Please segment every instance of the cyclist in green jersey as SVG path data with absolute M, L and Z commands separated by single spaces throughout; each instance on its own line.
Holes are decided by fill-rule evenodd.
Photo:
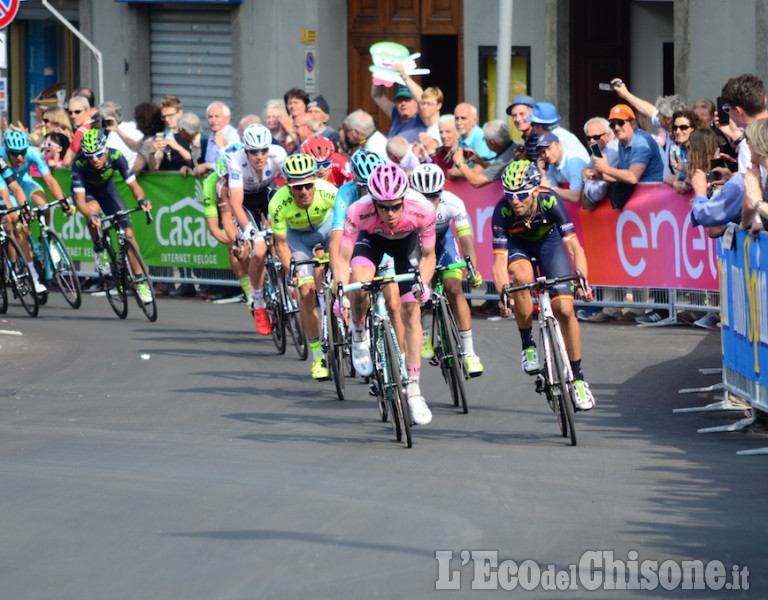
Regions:
M 298 261 L 312 258 L 318 245 L 328 252 L 337 188 L 316 176 L 317 164 L 311 156 L 301 153 L 288 156 L 281 167 L 286 180 L 286 186 L 279 189 L 269 202 L 269 212 L 275 237 L 275 249 L 283 265 L 287 267 L 292 256 Z M 298 268 L 299 310 L 313 356 L 312 377 L 319 380 L 329 379 L 328 367 L 322 352 L 320 340 L 319 319 L 315 307 L 317 297 L 315 277 L 310 266 L 305 265 Z

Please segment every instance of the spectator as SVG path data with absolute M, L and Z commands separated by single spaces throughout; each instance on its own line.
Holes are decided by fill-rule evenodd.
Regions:
M 745 173 L 752 163 L 749 145 L 745 143 L 745 136 L 741 131 L 751 123 L 757 120 L 768 118 L 768 112 L 766 112 L 766 90 L 765 85 L 761 79 L 754 75 L 748 74 L 742 74 L 727 81 L 722 88 L 721 97 L 730 118 L 729 126 L 720 126 L 721 131 L 732 140 L 732 144 L 738 147 L 738 172 Z
M 193 174 L 198 177 L 202 177 L 213 170 L 215 164 L 221 156 L 223 149 L 232 144 L 240 141 L 237 131 L 230 123 L 231 115 L 229 107 L 221 102 L 215 101 L 208 105 L 206 112 L 210 132 L 205 149 L 203 161 L 195 167 Z
M 330 109 L 328 104 L 322 95 L 317 95 L 308 105 L 307 111 L 313 119 L 314 119 L 321 125 L 316 134 L 324 137 L 332 141 L 338 153 L 340 146 L 340 137 L 339 132 L 328 125 L 330 118 Z
M 107 146 L 119 150 L 126 159 L 130 168 L 133 169 L 142 140 L 144 136 L 133 121 L 126 122 L 122 121 L 122 107 L 116 102 L 109 101 L 102 103 L 99 107 L 99 113 L 102 118 L 102 128 L 107 134 Z
M 624 82 L 620 78 L 615 78 L 611 81 L 614 91 L 620 99 L 629 104 L 640 113 L 650 118 L 653 130 L 661 128 L 666 132 L 666 138 L 663 147 L 664 178 L 672 172 L 671 161 L 671 149 L 673 144 L 672 127 L 672 118 L 676 111 L 687 109 L 686 104 L 679 95 L 659 96 L 654 104 L 640 98 L 631 93 Z
M 284 99 L 285 107 L 289 115 L 294 118 L 300 114 L 307 112 L 307 108 L 310 101 L 309 95 L 304 90 L 297 88 L 290 88 L 284 95 Z
M 176 171 L 184 175 L 191 173 L 197 165 L 201 156 L 200 140 L 202 127 L 199 117 L 193 113 L 184 113 L 174 120 L 175 131 L 172 136 L 161 139 L 155 139 L 150 156 L 150 171 Z M 164 122 L 168 124 L 167 117 Z
M 294 131 L 293 136 L 298 145 L 294 152 L 296 154 L 301 152 L 300 146 L 317 134 L 317 131 L 321 128 L 321 124 L 308 113 L 304 112 L 297 115 L 293 118 L 294 126 Z
M 533 130 L 539 137 L 548 132 L 552 132 L 572 156 L 578 156 L 583 159 L 585 163 L 589 161 L 589 155 L 584 147 L 576 136 L 571 132 L 559 125 L 562 118 L 553 104 L 546 102 L 539 102 L 534 105 L 532 111 L 526 118 L 532 125 Z
M 415 153 L 421 162 L 431 162 L 438 165 L 442 169 L 445 175 L 454 165 L 452 158 L 458 147 L 459 134 L 456 128 L 454 115 L 448 114 L 440 117 L 438 121 L 439 132 L 442 145 L 438 144 L 435 140 L 425 133 L 420 134 L 421 144 L 414 144 L 412 147 Z
M 608 121 L 619 143 L 619 163 L 617 167 L 611 167 L 605 157 L 601 158 L 594 157 L 593 162 L 597 171 L 604 180 L 625 183 L 632 185 L 640 182 L 649 183 L 662 183 L 664 170 L 661 150 L 649 133 L 637 127 L 634 111 L 628 105 L 620 104 L 613 107 L 609 114 Z
M 469 103 L 459 103 L 454 110 L 454 115 L 456 128 L 459 133 L 459 147 L 472 150 L 476 155 L 485 161 L 490 161 L 497 155 L 486 144 L 482 130 L 478 123 L 478 115 L 476 107 Z M 457 172 L 452 174 L 454 177 L 458 176 Z M 469 158 L 468 162 L 473 162 Z
M 134 109 L 134 120 L 138 129 L 143 133 L 144 137 L 138 154 L 135 161 L 133 170 L 136 175 L 148 168 L 149 157 L 155 140 L 158 134 L 162 135 L 165 128 L 165 124 L 161 116 L 161 111 L 158 105 L 150 102 L 145 102 L 137 105 Z
M 513 123 L 522 136 L 523 146 L 517 156 L 517 159 L 527 159 L 536 164 L 538 157 L 538 137 L 532 126 L 532 123 L 527 118 L 532 112 L 535 101 L 531 96 L 525 95 L 517 95 L 505 112 L 512 118 Z
M 510 139 L 507 122 L 499 120 L 493 120 L 484 124 L 482 128 L 485 141 L 489 149 L 496 154 L 495 158 L 483 168 L 479 165 L 480 171 L 469 167 L 464 160 L 464 151 L 459 148 L 453 155 L 453 164 L 460 172 L 463 177 L 474 187 L 480 187 L 500 178 L 507 165 L 514 161 L 519 153 L 517 144 Z
M 51 107 L 46 109 L 43 115 L 43 124 L 45 125 L 47 133 L 56 132 L 64 134 L 70 143 L 73 137 L 73 130 L 71 121 L 66 111 L 59 107 Z
M 83 96 L 75 95 L 68 101 L 68 112 L 73 124 L 76 129 L 73 138 L 64 158 L 64 165 L 70 169 L 76 155 L 80 152 L 80 141 L 84 132 L 90 128 L 91 124 L 91 106 L 87 98 Z
M 264 119 L 264 123 L 269 129 L 272 136 L 273 143 L 282 146 L 289 153 L 295 149 L 296 145 L 289 132 L 292 131 L 292 121 L 285 108 L 284 101 L 277 99 L 272 99 L 265 102 Z
M 376 130 L 375 124 L 371 115 L 363 110 L 359 109 L 349 114 L 344 120 L 342 129 L 347 152 L 349 154 L 360 148 L 376 153 L 383 157 L 386 157 L 386 147 L 387 139 L 380 131 Z
M 768 170 L 768 119 L 759 119 L 750 123 L 746 128 L 746 141 L 750 148 L 750 153 L 755 164 L 759 165 L 760 169 L 752 167 L 744 175 L 744 185 L 745 189 L 740 226 L 744 230 L 750 229 L 755 235 L 760 231 L 768 231 L 768 206 L 765 201 L 766 179 L 760 175 Z
M 701 122 L 694 111 L 687 109 L 675 111 L 672 119 L 672 133 L 675 141 L 670 150 L 670 166 L 673 172 L 664 177 L 664 183 L 671 185 L 679 194 L 686 194 L 690 192 L 690 185 L 686 182 L 687 175 L 689 140 L 692 132 L 701 126 Z
M 63 157 L 69 146 L 69 139 L 63 133 L 51 131 L 46 137 L 45 141 L 41 147 L 42 153 L 47 165 L 52 169 L 58 167 L 64 167 Z
M 385 86 L 372 84 L 371 91 L 371 97 L 381 110 L 390 117 L 392 124 L 387 138 L 391 138 L 399 135 L 403 137 L 410 143 L 417 142 L 420 132 L 424 132 L 428 129 L 419 116 L 419 106 L 417 101 L 408 86 L 399 84 L 395 86 L 394 102 L 385 95 Z
M 571 155 L 568 151 L 553 133 L 548 132 L 539 137 L 538 144 L 539 155 L 538 166 L 542 174 L 542 185 L 551 189 L 566 201 L 580 205 L 583 185 L 582 173 L 588 162 L 579 156 Z M 569 188 L 564 188 L 561 184 L 567 184 Z
M 94 92 L 90 88 L 84 87 L 79 87 L 74 90 L 72 96 L 80 96 L 86 98 L 88 102 L 89 108 L 88 110 L 89 116 L 93 116 L 97 111 L 96 106 L 97 106 Z
M 618 143 L 614 136 L 607 119 L 600 117 L 594 117 L 585 122 L 584 129 L 585 135 L 588 145 L 597 144 L 601 154 L 606 158 L 609 166 L 616 168 L 619 162 Z M 582 205 L 585 210 L 593 210 L 606 197 L 609 187 L 609 182 L 603 180 L 595 169 L 592 157 L 582 173 L 583 184 L 582 195 Z
M 396 136 L 388 139 L 386 147 L 387 152 L 387 156 L 391 162 L 399 165 L 406 173 L 409 177 L 413 169 L 421 163 L 412 150 L 408 140 L 401 136 Z

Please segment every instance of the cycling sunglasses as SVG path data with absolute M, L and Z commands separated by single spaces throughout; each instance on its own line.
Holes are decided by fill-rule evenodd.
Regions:
M 517 201 L 521 201 L 527 198 L 532 194 L 530 190 L 525 191 L 515 192 L 504 192 L 505 196 L 508 200 Z
M 261 155 L 269 153 L 269 149 L 248 149 L 247 148 L 246 153 L 253 156 Z
M 395 204 L 388 204 L 384 203 L 374 202 L 374 205 L 376 208 L 389 213 L 394 213 L 400 210 L 403 206 L 404 202 L 400 202 Z
M 17 157 L 23 157 L 25 156 L 27 151 L 26 149 L 17 151 L 8 149 L 6 151 L 8 156 Z
M 313 188 L 314 186 L 314 182 L 306 182 L 308 183 L 292 184 L 288 184 L 288 185 L 291 189 L 298 190 L 309 190 Z

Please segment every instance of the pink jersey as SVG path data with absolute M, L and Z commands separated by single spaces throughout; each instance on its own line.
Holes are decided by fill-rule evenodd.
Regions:
M 430 247 L 435 245 L 436 239 L 435 225 L 436 221 L 436 212 L 434 206 L 421 194 L 409 189 L 404 198 L 404 207 L 399 220 L 393 229 L 389 228 L 379 216 L 370 195 L 366 195 L 350 205 L 347 211 L 344 227 L 344 232 L 341 242 L 342 246 L 351 247 L 356 243 L 359 233 L 363 231 L 389 239 L 398 239 L 403 238 L 414 232 L 420 232 L 422 247 Z

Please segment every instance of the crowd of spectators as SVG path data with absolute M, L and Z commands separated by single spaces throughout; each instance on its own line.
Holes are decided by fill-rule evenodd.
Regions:
M 730 78 L 722 88 L 720 113 L 715 103 L 702 97 L 689 106 L 677 95 L 659 97 L 654 104 L 637 96 L 618 77 L 610 83 L 618 101 L 608 114 L 589 117 L 578 136 L 565 128 L 554 104 L 524 95 L 515 96 L 506 111 L 511 119 L 480 122 L 477 107 L 465 101 L 446 111 L 443 92 L 436 86 L 422 88 L 399 63 L 393 66 L 404 83 L 396 84 L 392 100 L 383 85 L 372 84 L 371 97 L 388 119 L 379 131 L 372 115 L 361 109 L 351 111 L 336 130 L 330 123 L 331 108 L 322 94 L 312 98 L 303 90 L 293 87 L 279 99 L 267 100 L 260 115 L 247 115 L 240 120 L 240 129 L 253 122 L 263 122 L 271 133 L 273 144 L 282 147 L 287 155 L 299 152 L 302 144 L 316 136 L 329 139 L 335 148 L 333 169 L 342 180 L 349 171 L 344 162 L 358 147 L 373 151 L 409 172 L 422 163 L 436 163 L 450 180 L 465 180 L 476 188 L 496 181 L 511 161 L 524 157 L 536 163 L 543 173 L 543 185 L 553 189 L 564 201 L 577 204 L 589 211 L 608 199 L 615 209 L 624 207 L 637 183 L 665 183 L 691 198 L 693 224 L 705 226 L 711 236 L 720 235 L 729 221 L 756 231 L 765 226 L 764 207 L 757 200 L 757 191 L 765 190 L 767 148 L 755 146 L 766 140 L 759 122 L 767 118 L 765 84 L 753 74 Z M 172 171 L 201 178 L 210 173 L 224 149 L 241 139 L 231 120 L 230 108 L 223 102 L 212 102 L 206 109 L 207 128 L 203 129 L 200 116 L 185 111 L 180 97 L 164 96 L 159 103 L 144 102 L 134 107 L 132 120 L 124 119 L 122 106 L 110 100 L 97 105 L 90 89 L 75 89 L 63 109 L 54 95 L 35 98 L 37 122 L 28 129 L 33 144 L 40 145 L 49 166 L 71 167 L 85 129 L 101 126 L 108 135 L 108 145 L 121 151 L 135 172 Z M 602 321 L 628 315 L 640 322 L 653 322 L 665 317 L 663 309 L 639 315 L 613 308 L 582 313 L 581 318 Z

